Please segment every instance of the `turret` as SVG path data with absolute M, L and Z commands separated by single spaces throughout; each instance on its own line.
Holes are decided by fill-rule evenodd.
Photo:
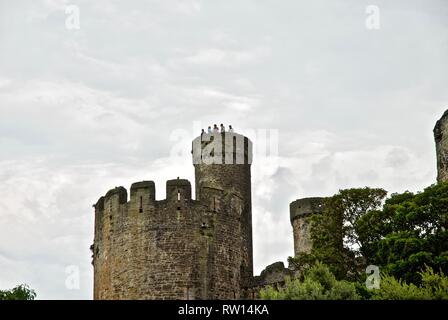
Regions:
M 193 142 L 193 163 L 195 168 L 196 198 L 207 207 L 209 211 L 215 215 L 216 219 L 214 233 L 219 247 L 214 258 L 217 266 L 231 265 L 234 270 L 239 270 L 233 276 L 235 281 L 239 283 L 240 289 L 251 285 L 253 274 L 252 239 L 251 183 L 252 143 L 246 136 L 227 132 L 226 133 L 204 134 L 196 138 Z M 224 275 L 218 274 L 226 270 L 215 270 L 216 274 L 224 279 Z M 234 298 L 228 296 L 222 298 Z M 236 292 L 237 297 L 240 292 Z
M 302 253 L 309 253 L 312 247 L 312 243 L 310 231 L 310 217 L 315 214 L 321 214 L 324 209 L 324 204 L 325 198 L 317 197 L 307 198 L 299 199 L 291 203 L 290 204 L 290 220 L 293 228 L 294 240 L 294 249 L 295 255 Z
M 220 191 L 233 192 L 244 198 L 250 202 L 251 191 L 250 178 L 250 168 L 252 161 L 252 143 L 248 138 L 238 134 L 225 132 L 225 133 L 205 134 L 196 138 L 193 142 L 193 163 L 195 167 L 196 191 L 196 199 L 201 200 L 207 200 L 210 189 Z

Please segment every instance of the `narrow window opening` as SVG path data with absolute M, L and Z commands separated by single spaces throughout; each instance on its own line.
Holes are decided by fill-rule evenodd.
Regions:
M 140 196 L 140 200 L 139 211 L 141 214 L 143 211 L 143 198 L 144 197 Z
M 179 189 L 177 192 L 177 200 L 180 201 L 181 199 L 181 195 Z
M 216 197 L 213 197 L 213 211 L 216 211 Z

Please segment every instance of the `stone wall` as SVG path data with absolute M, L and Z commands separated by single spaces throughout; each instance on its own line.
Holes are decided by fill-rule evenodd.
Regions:
M 295 271 L 291 269 L 285 267 L 284 262 L 275 262 L 268 266 L 261 272 L 259 276 L 254 276 L 252 287 L 244 290 L 243 294 L 245 299 L 259 299 L 260 290 L 270 286 L 277 289 L 281 288 L 285 283 L 286 278 L 289 277 L 291 280 L 295 275 Z
M 437 121 L 433 131 L 436 145 L 437 169 L 437 182 L 443 182 L 448 181 L 448 109 L 438 121 Z

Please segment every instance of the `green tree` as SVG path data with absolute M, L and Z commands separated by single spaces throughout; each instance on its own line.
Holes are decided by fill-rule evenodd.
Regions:
M 441 183 L 427 188 L 422 192 L 415 194 L 408 192 L 400 194 L 394 194 L 386 201 L 382 210 L 373 210 L 368 212 L 357 221 L 355 228 L 360 244 L 360 251 L 367 264 L 374 264 L 380 266 L 382 270 L 397 279 L 401 279 L 409 283 L 420 284 L 422 280 L 420 271 L 424 269 L 426 265 L 437 270 L 448 271 L 448 183 Z
M 0 290 L 0 300 L 34 300 L 36 296 L 36 294 L 34 290 L 29 288 L 27 285 L 19 285 L 14 288 L 10 290 Z
M 325 204 L 325 208 L 322 215 L 314 215 L 311 219 L 311 237 L 313 245 L 310 253 L 305 253 L 289 259 L 290 263 L 300 269 L 304 265 L 310 265 L 315 261 L 321 261 L 330 267 L 331 270 L 338 279 L 359 279 L 359 275 L 365 266 L 365 259 L 363 259 L 361 249 L 361 240 L 357 232 L 358 221 L 365 215 L 370 212 L 380 210 L 384 199 L 387 193 L 384 189 L 367 187 L 342 190 L 337 194 L 326 199 Z

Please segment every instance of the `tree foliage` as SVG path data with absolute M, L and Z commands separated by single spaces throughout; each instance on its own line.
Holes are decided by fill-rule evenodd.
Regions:
M 381 279 L 380 289 L 373 291 L 372 299 L 381 300 L 448 300 L 448 277 L 442 272 L 436 273 L 428 266 L 425 271 L 419 273 L 421 280 L 421 285 L 416 285 L 411 283 L 409 284 L 403 280 L 394 278 L 393 276 L 384 273 Z
M 369 188 L 350 189 L 342 190 L 337 194 L 326 199 L 325 204 L 325 208 L 322 215 L 314 215 L 311 219 L 311 238 L 313 245 L 310 253 L 304 253 L 294 258 L 290 258 L 289 262 L 299 268 L 304 265 L 308 265 L 317 260 L 327 264 L 338 279 L 357 279 L 360 271 L 364 265 L 360 249 L 361 245 L 361 240 L 357 232 L 358 221 L 365 215 L 370 212 L 380 210 L 384 199 L 387 193 L 385 190 L 378 188 Z
M 379 289 L 367 289 L 365 283 L 359 281 L 351 282 L 344 280 L 337 280 L 328 267 L 320 262 L 316 262 L 302 274 L 292 280 L 288 279 L 283 287 L 277 288 L 270 286 L 260 291 L 260 295 L 261 299 L 270 300 L 355 300 L 362 299 L 385 300 L 448 300 L 448 277 L 442 272 L 434 272 L 432 268 L 426 267 L 425 271 L 419 272 L 421 279 L 421 284 L 418 285 L 406 282 L 386 273 L 382 273 Z
M 367 264 L 372 264 L 380 266 L 382 271 L 410 283 L 420 284 L 422 280 L 420 271 L 424 269 L 425 265 L 437 270 L 448 271 L 448 182 L 427 187 L 423 192 L 415 194 L 408 192 L 400 194 L 394 194 L 386 201 L 382 210 L 369 211 L 358 220 L 354 230 L 358 237 L 360 244 L 360 251 Z
M 311 224 L 311 238 L 313 242 L 313 247 L 310 253 L 300 255 L 290 259 L 290 263 L 298 268 L 310 265 L 317 260 L 321 261 L 328 265 L 338 279 L 360 280 L 367 265 L 373 264 L 379 266 L 381 271 L 409 283 L 419 285 L 422 281 L 420 272 L 427 266 L 431 267 L 435 270 L 448 271 L 448 183 L 441 183 L 427 188 L 422 192 L 416 194 L 409 192 L 394 194 L 384 201 L 386 194 L 386 190 L 366 188 L 341 190 L 338 194 L 326 199 L 324 214 L 313 216 Z
M 34 290 L 29 288 L 27 285 L 19 285 L 14 288 L 9 290 L 0 290 L 0 300 L 34 300 L 36 296 L 36 294 Z
M 361 298 L 356 292 L 355 285 L 344 280 L 338 281 L 335 276 L 331 273 L 330 269 L 322 263 L 318 262 L 303 273 L 303 275 L 293 279 L 286 279 L 285 285 L 282 287 L 277 289 L 270 286 L 260 291 L 260 298 L 268 300 L 355 300 Z
M 400 194 L 393 194 L 387 200 L 385 190 L 368 188 L 343 190 L 326 200 L 323 214 L 313 216 L 311 220 L 311 237 L 313 245 L 310 253 L 303 253 L 289 260 L 290 264 L 300 271 L 311 267 L 320 261 L 327 265 L 337 280 L 348 280 L 355 286 L 358 296 L 364 299 L 448 299 L 448 259 L 448 183 L 440 183 L 415 194 L 407 191 Z M 305 281 L 294 280 L 288 283 L 286 289 L 274 292 L 272 288 L 264 292 L 267 297 L 306 298 L 307 293 L 312 298 L 324 298 L 330 296 L 323 288 L 322 279 L 316 282 L 306 278 Z M 380 290 L 368 290 L 363 282 L 366 278 L 365 269 L 366 265 L 375 265 L 380 268 L 382 276 Z

